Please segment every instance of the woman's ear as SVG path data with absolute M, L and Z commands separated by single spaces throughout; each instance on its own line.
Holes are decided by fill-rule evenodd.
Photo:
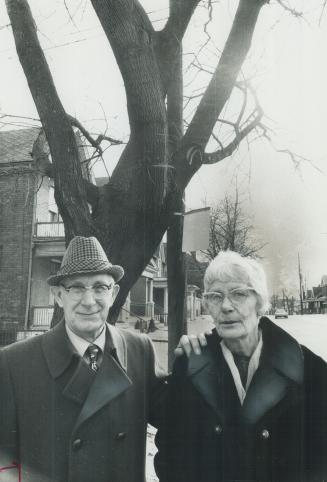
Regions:
M 63 307 L 62 298 L 62 290 L 60 286 L 51 286 L 51 291 L 57 304 L 62 308 Z

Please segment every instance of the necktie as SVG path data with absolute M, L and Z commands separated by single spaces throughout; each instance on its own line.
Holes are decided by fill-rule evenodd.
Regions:
M 99 367 L 97 363 L 98 354 L 100 349 L 95 345 L 89 345 L 89 346 L 86 351 L 89 361 L 89 365 L 92 370 L 96 372 L 98 371 Z
M 248 373 L 249 357 L 247 357 L 243 355 L 233 354 L 234 360 L 240 374 L 241 381 L 244 388 L 246 388 L 247 377 Z

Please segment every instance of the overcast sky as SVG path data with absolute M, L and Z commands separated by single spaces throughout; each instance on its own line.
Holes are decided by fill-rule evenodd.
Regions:
M 299 252 L 308 287 L 319 284 L 322 275 L 327 273 L 327 179 L 326 175 L 327 61 L 326 13 L 319 24 L 322 0 L 297 1 L 292 5 L 305 12 L 305 20 L 297 19 L 286 13 L 273 1 L 263 8 L 256 30 L 250 55 L 243 69 L 245 76 L 250 76 L 266 115 L 265 122 L 274 130 L 273 141 L 275 149 L 290 149 L 313 162 L 303 161 L 300 166 L 295 166 L 287 155 L 277 152 L 267 141 L 259 140 L 249 146 L 245 143 L 232 157 L 216 165 L 203 167 L 191 182 L 187 190 L 186 202 L 187 208 L 197 208 L 205 204 L 213 205 L 227 193 L 234 192 L 236 183 L 241 192 L 245 208 L 261 239 L 268 244 L 262 254 L 268 273 L 271 290 L 280 292 L 282 287 L 293 292 L 297 289 L 297 258 Z M 107 126 L 109 135 L 126 140 L 129 132 L 125 103 L 124 86 L 112 53 L 89 1 L 73 0 L 69 2 L 74 25 L 70 20 L 61 0 L 29 0 L 39 30 L 39 34 L 61 98 L 67 111 L 76 116 L 93 132 L 99 133 Z M 38 117 L 16 54 L 3 2 L 0 7 L 1 28 L 0 33 L 1 91 L 0 108 L 2 113 L 31 117 Z M 225 0 L 216 4 L 213 19 L 208 29 L 217 48 L 222 47 L 228 33 L 237 2 Z M 205 39 L 202 26 L 208 15 L 207 9 L 200 7 L 189 28 L 184 45 L 186 67 L 191 55 Z M 167 17 L 168 0 L 143 0 L 142 3 L 150 14 L 156 28 L 160 28 Z M 202 88 L 206 79 L 188 70 L 185 89 L 186 93 Z M 201 59 L 209 66 L 213 64 L 217 51 L 212 41 L 201 53 Z M 119 148 L 113 147 L 106 154 L 107 170 L 111 171 L 119 155 Z M 96 171 L 98 175 L 104 175 L 104 167 L 98 164 Z M 231 102 L 228 109 L 236 109 L 236 103 Z M 31 121 L 26 121 L 18 125 L 30 125 Z

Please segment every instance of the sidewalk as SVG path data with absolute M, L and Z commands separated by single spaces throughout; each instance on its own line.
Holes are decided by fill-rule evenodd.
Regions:
M 156 476 L 153 464 L 154 456 L 156 454 L 157 450 L 154 441 L 156 430 L 153 426 L 148 426 L 147 438 L 146 455 L 146 481 L 149 482 L 156 482 L 159 480 Z

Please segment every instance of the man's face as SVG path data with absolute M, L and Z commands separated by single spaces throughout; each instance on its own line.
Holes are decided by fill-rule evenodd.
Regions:
M 64 278 L 59 286 L 52 288 L 57 302 L 63 308 L 66 323 L 71 330 L 77 335 L 91 342 L 95 340 L 102 330 L 107 318 L 109 310 L 113 303 L 119 291 L 119 286 L 115 284 L 114 279 L 109 274 L 96 274 L 92 275 L 75 275 L 70 277 Z M 86 286 L 89 289 L 83 290 Z M 111 289 L 105 289 L 106 286 Z
M 257 307 L 258 301 L 255 293 L 249 289 L 245 284 L 235 281 L 224 282 L 216 281 L 209 286 L 208 292 L 217 292 L 223 294 L 222 301 L 217 303 L 208 301 L 206 303 L 206 307 L 212 317 L 219 335 L 227 341 L 233 339 L 248 339 L 255 333 L 258 328 L 259 319 L 257 313 Z

